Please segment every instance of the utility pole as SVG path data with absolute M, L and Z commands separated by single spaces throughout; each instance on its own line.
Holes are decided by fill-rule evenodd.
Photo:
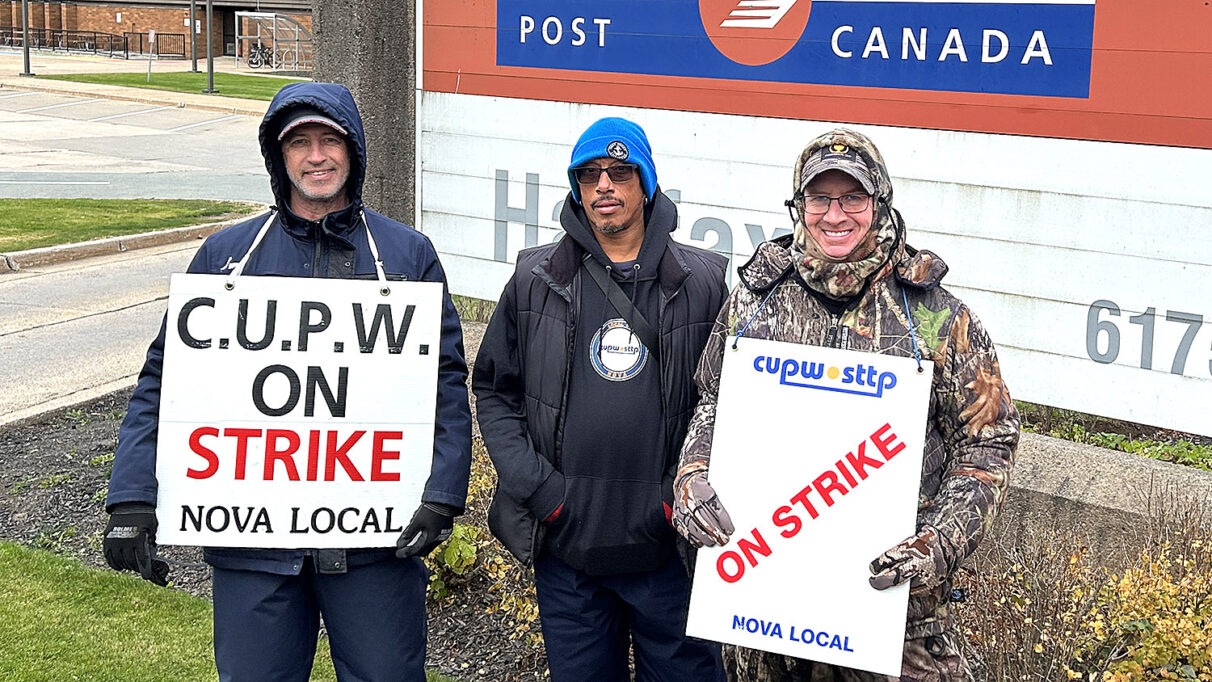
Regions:
M 212 26 L 213 20 L 213 0 L 206 0 L 206 31 L 207 61 L 207 88 L 202 92 L 208 94 L 213 94 L 218 92 L 214 86 L 213 32 Z
M 34 76 L 31 70 L 30 57 L 29 13 L 29 0 L 22 0 L 22 18 L 23 50 L 23 62 L 24 70 L 18 75 L 23 76 Z
M 417 195 L 414 174 L 420 170 L 416 145 L 419 63 L 415 28 L 419 19 L 421 0 L 312 0 L 315 42 L 315 81 L 343 83 L 350 88 L 365 121 L 369 152 L 364 193 L 366 202 L 387 215 L 405 222 L 414 221 Z M 452 0 L 427 0 L 426 5 L 439 8 Z M 380 51 L 365 47 L 391 44 L 393 49 Z
M 189 37 L 189 43 L 191 59 L 191 73 L 199 73 L 198 69 L 196 49 L 196 21 L 196 0 L 190 0 L 189 21 L 188 27 Z

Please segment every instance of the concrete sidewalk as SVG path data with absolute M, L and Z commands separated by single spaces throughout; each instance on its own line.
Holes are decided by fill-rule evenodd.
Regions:
M 170 274 L 183 271 L 206 236 L 250 217 L 244 216 L 224 221 L 0 255 L 0 358 L 0 427 L 85 402 L 134 384 L 147 347 L 164 312 Z
M 0 90 L 17 89 L 163 105 L 227 113 L 263 116 L 268 107 L 268 101 L 195 93 L 182 93 L 150 89 L 41 79 L 19 75 L 24 67 L 21 51 L 0 50 Z M 145 60 L 125 60 L 83 55 L 58 54 L 34 51 L 31 55 L 31 69 L 36 76 L 93 73 L 146 73 L 149 63 Z M 189 71 L 190 60 L 161 60 L 152 62 L 152 73 L 179 72 Z M 239 68 L 234 57 L 216 58 L 216 72 L 236 73 L 273 78 L 277 76 L 250 72 L 245 68 Z M 205 72 L 205 60 L 199 60 L 199 69 Z
M 170 273 L 184 271 L 200 242 L 194 241 L 87 259 L 0 275 L 0 378 L 0 426 L 89 400 L 133 384 L 148 344 L 155 334 L 163 314 Z

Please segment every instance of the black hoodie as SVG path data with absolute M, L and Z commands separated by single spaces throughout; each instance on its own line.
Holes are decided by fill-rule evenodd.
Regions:
M 593 575 L 657 569 L 673 551 L 673 535 L 664 515 L 662 482 L 667 468 L 658 348 L 646 348 L 624 319 L 625 311 L 617 309 L 587 273 L 583 273 L 579 290 L 579 311 L 569 381 L 566 423 L 561 468 L 565 481 L 564 508 L 549 528 L 547 547 L 562 560 Z M 560 220 L 567 233 L 598 263 L 605 268 L 651 325 L 659 321 L 661 293 L 657 276 L 659 263 L 676 222 L 676 210 L 669 203 L 651 204 L 645 209 L 645 236 L 636 260 L 614 264 L 604 253 L 582 207 L 567 201 Z

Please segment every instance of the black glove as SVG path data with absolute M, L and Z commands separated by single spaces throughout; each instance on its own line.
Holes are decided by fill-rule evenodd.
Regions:
M 456 508 L 440 503 L 426 502 L 417 508 L 409 524 L 403 531 L 397 542 L 396 556 L 402 558 L 426 556 L 441 543 L 450 537 L 454 518 L 459 512 Z
M 160 586 L 166 586 L 169 567 L 165 561 L 155 558 L 155 535 L 157 524 L 154 506 L 142 503 L 120 503 L 114 507 L 104 534 L 103 550 L 107 565 L 116 570 L 129 570 L 138 572 L 142 578 Z

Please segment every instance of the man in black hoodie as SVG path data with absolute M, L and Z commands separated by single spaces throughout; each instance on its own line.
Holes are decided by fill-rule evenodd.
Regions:
M 684 637 L 689 584 L 670 522 L 673 472 L 689 418 L 698 397 L 692 377 L 700 352 L 726 294 L 724 257 L 671 241 L 677 222 L 676 206 L 660 191 L 647 137 L 640 127 L 625 119 L 605 118 L 591 125 L 576 142 L 568 172 L 571 190 L 560 219 L 567 235 L 556 244 L 523 250 L 481 344 L 473 376 L 479 423 L 500 482 L 488 517 L 491 530 L 520 561 L 534 565 L 538 602 L 553 681 L 627 682 L 629 642 L 634 644 L 636 680 L 724 680 L 718 646 Z

